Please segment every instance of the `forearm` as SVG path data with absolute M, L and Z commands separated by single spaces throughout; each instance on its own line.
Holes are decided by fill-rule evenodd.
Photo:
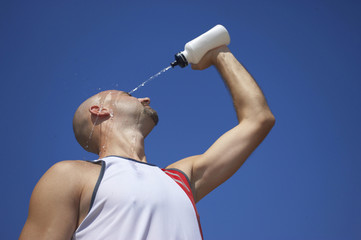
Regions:
M 239 61 L 232 54 L 227 47 L 222 47 L 214 56 L 213 63 L 222 77 L 229 90 L 231 94 L 239 122 L 244 119 L 249 118 L 273 117 L 267 103 L 265 98 L 261 90 L 253 78 Z

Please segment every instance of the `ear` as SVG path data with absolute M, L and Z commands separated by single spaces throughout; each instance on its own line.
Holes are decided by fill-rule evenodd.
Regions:
M 108 108 L 102 107 L 102 108 L 96 105 L 94 105 L 90 107 L 89 110 L 91 114 L 97 116 L 102 117 L 106 117 L 110 116 L 110 112 Z

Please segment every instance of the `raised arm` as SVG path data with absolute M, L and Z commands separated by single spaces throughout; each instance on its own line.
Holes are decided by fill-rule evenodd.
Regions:
M 49 169 L 39 181 L 34 190 L 31 197 L 28 217 L 20 236 L 19 240 L 46 240 L 50 239 L 55 240 L 60 240 L 71 239 L 73 233 L 76 227 L 78 219 L 79 197 L 81 192 L 77 182 L 77 176 L 72 167 L 73 164 L 69 162 L 60 162 Z
M 179 168 L 189 175 L 195 191 L 195 200 L 198 201 L 233 175 L 262 141 L 269 132 L 275 123 L 275 119 L 268 106 L 264 96 L 261 90 L 253 78 L 237 59 L 233 55 L 226 46 L 212 50 L 205 55 L 199 64 L 191 66 L 194 69 L 203 70 L 213 64 L 221 75 L 231 94 L 234 106 L 238 119 L 238 124 L 219 138 L 204 154 L 190 157 L 173 164 L 169 167 Z

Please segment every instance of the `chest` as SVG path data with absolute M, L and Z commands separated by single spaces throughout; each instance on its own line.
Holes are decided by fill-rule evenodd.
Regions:
M 189 205 L 189 200 L 184 192 L 173 179 L 168 176 L 160 169 L 156 167 L 139 165 L 139 163 L 134 163 L 130 162 L 121 166 L 109 166 L 105 171 L 94 200 L 107 206 L 113 209 L 113 211 L 126 211 L 126 209 L 131 209 L 137 211 L 142 211 L 146 210 L 153 211 L 167 211 L 167 210 L 184 204 Z
M 184 184 L 182 179 L 172 177 L 178 173 L 166 171 L 154 166 L 143 165 L 139 163 L 130 161 L 113 162 L 109 158 L 105 163 L 104 172 L 100 171 L 98 180 L 91 195 L 91 205 L 90 209 L 83 220 L 74 233 L 75 239 L 82 239 L 83 236 L 88 236 L 99 235 L 100 239 L 105 239 L 104 236 L 115 236 L 122 239 L 200 239 L 200 230 L 196 212 L 191 200 L 185 191 L 180 185 Z M 101 237 L 99 234 L 105 234 Z M 188 184 L 185 188 L 189 188 Z

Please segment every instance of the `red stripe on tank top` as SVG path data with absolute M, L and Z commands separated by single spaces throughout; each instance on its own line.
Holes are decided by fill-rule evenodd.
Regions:
M 179 171 L 171 169 L 162 169 L 163 171 L 164 172 L 176 182 L 183 190 L 187 195 L 191 202 L 194 208 L 197 218 L 200 231 L 203 240 L 203 235 L 201 226 L 200 222 L 200 218 L 197 210 L 193 195 L 191 191 L 191 188 L 187 179 L 185 175 Z

